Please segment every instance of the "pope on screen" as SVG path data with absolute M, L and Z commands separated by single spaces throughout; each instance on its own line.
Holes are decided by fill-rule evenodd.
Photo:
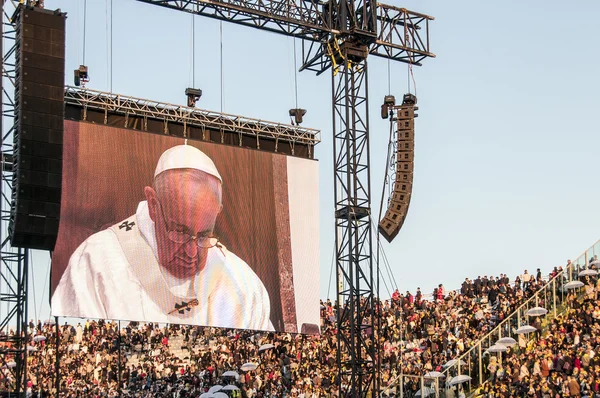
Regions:
M 226 249 L 213 234 L 216 220 L 222 209 L 222 179 L 212 160 L 199 150 L 187 144 L 170 148 L 162 154 L 155 169 L 153 186 L 144 187 L 145 201 L 140 202 L 133 216 L 91 236 L 80 245 L 73 254 L 52 298 L 53 314 L 66 316 L 176 323 L 261 330 L 274 330 L 270 320 L 270 303 L 268 294 L 260 279 L 244 261 Z

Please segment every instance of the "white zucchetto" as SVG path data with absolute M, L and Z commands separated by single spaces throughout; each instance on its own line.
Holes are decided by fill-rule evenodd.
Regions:
M 162 154 L 157 164 L 154 175 L 155 178 L 161 173 L 168 170 L 179 169 L 194 169 L 204 172 L 217 178 L 223 183 L 222 179 L 213 161 L 204 153 L 198 149 L 190 145 L 179 145 L 168 149 Z

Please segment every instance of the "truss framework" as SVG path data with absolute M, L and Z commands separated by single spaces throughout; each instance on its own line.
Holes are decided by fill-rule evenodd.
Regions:
M 17 47 L 15 22 L 12 18 L 18 6 L 17 2 L 0 0 L 0 6 L 2 17 L 2 75 L 1 80 L 2 94 L 2 124 L 0 200 L 0 307 L 0 340 L 3 346 L 0 352 L 0 369 L 10 381 L 10 388 L 17 393 L 24 392 L 27 372 L 27 316 L 28 250 L 11 247 L 9 231 L 11 216 L 13 178 L 14 174 L 12 164 L 15 108 L 14 93 L 16 80 L 15 57 Z
M 65 103 L 79 106 L 84 109 L 84 121 L 88 109 L 104 111 L 106 119 L 109 113 L 141 117 L 145 121 L 149 119 L 162 120 L 165 124 L 165 132 L 169 122 L 202 128 L 235 132 L 241 136 L 245 136 L 289 142 L 293 148 L 295 144 L 304 144 L 309 146 L 309 154 L 312 147 L 320 142 L 320 131 L 315 129 L 289 125 L 240 116 L 214 112 L 154 101 L 94 90 L 71 87 L 67 87 L 65 91 Z M 142 128 L 146 129 L 145 122 Z
M 371 1 L 366 0 L 344 1 L 298 0 L 137 0 L 142 2 L 169 8 L 220 20 L 303 39 L 302 51 L 303 63 L 301 70 L 310 70 L 320 74 L 332 66 L 332 59 L 339 55 L 336 49 L 349 37 L 361 37 L 362 42 L 371 44 L 369 54 L 398 61 L 419 65 L 426 58 L 436 56 L 430 51 L 429 40 L 429 22 L 433 17 L 395 6 L 377 3 L 375 9 L 371 9 Z
M 336 183 L 335 198 L 336 220 L 336 248 L 338 299 L 338 349 L 337 358 L 342 380 L 339 386 L 341 396 L 350 393 L 351 397 L 376 396 L 378 389 L 378 371 L 376 361 L 375 312 L 378 289 L 373 280 L 371 215 L 370 210 L 370 195 L 368 117 L 368 100 L 367 63 L 366 59 L 360 63 L 345 68 L 333 79 L 334 144 L 334 164 Z M 347 385 L 347 391 L 342 390 L 343 383 Z

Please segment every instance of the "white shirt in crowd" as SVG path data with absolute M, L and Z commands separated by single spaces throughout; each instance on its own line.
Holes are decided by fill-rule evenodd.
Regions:
M 62 316 L 189 324 L 207 326 L 261 330 L 274 330 L 270 320 L 270 303 L 268 294 L 262 282 L 245 262 L 220 244 L 209 249 L 205 267 L 191 280 L 180 280 L 170 275 L 157 263 L 157 248 L 153 222 L 149 216 L 147 202 L 143 201 L 139 204 L 135 215 L 91 236 L 75 250 L 52 298 L 52 313 L 57 316 Z

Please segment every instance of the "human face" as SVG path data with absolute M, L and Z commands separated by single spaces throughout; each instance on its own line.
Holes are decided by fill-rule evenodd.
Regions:
M 217 196 L 212 188 L 204 181 L 200 181 L 188 173 L 172 172 L 164 176 L 163 187 L 158 194 L 152 187 L 146 187 L 145 192 L 148 203 L 150 216 L 154 223 L 159 263 L 172 275 L 181 279 L 191 278 L 204 268 L 208 252 L 208 247 L 201 247 L 196 243 L 202 238 L 213 235 L 216 219 L 222 207 Z M 196 238 L 183 243 L 170 239 L 169 232 L 176 232 Z

